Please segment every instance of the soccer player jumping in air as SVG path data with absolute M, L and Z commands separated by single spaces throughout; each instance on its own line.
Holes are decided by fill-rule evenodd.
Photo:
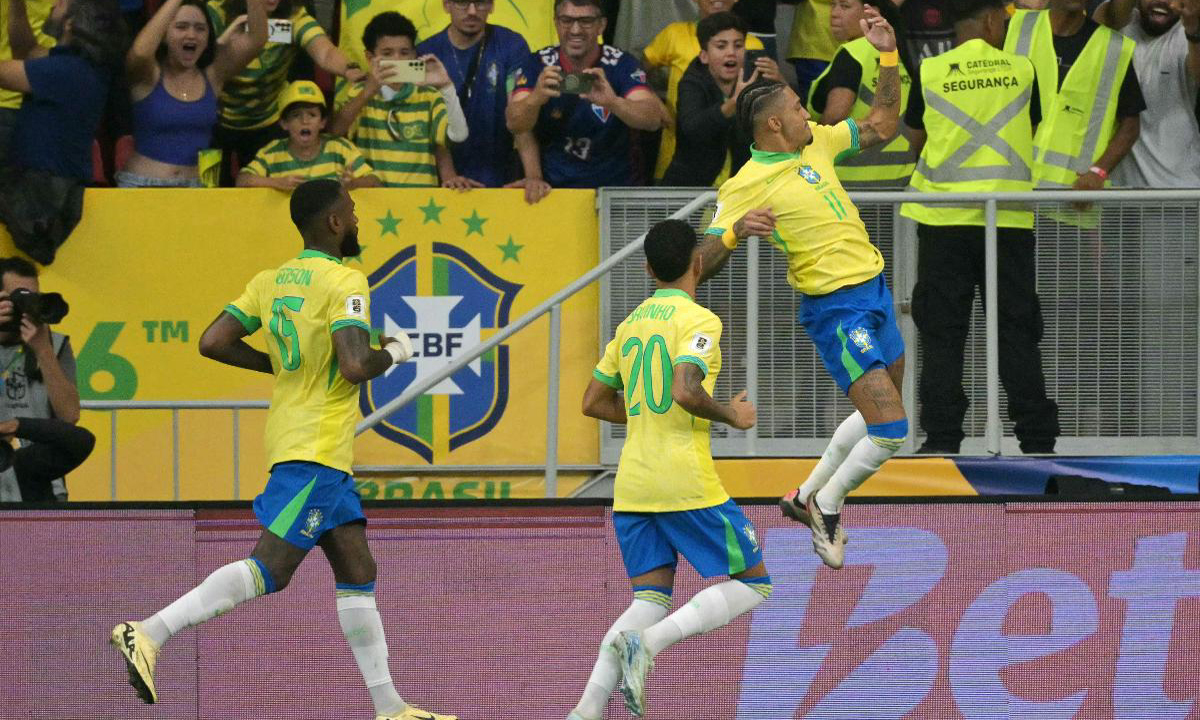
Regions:
M 721 319 L 693 300 L 703 265 L 694 231 L 683 221 L 669 220 L 656 224 L 648 233 L 644 251 L 658 290 L 621 323 L 595 371 L 582 401 L 585 415 L 629 426 L 615 481 L 613 524 L 635 598 L 606 634 L 583 696 L 567 720 L 600 720 L 612 691 L 622 677 L 627 708 L 638 717 L 644 714 L 645 681 L 657 653 L 686 638 L 724 626 L 734 618 L 753 609 L 772 593 L 755 530 L 720 484 L 710 451 L 710 426 L 715 420 L 743 430 L 755 425 L 756 411 L 743 392 L 724 405 L 711 397 L 721 365 Z M 680 553 L 705 577 L 729 575 L 730 579 L 703 590 L 669 617 L 675 570 Z
M 290 200 L 291 217 L 304 240 L 304 251 L 278 268 L 259 273 L 203 334 L 199 344 L 202 355 L 230 365 L 276 376 L 266 428 L 266 439 L 271 473 L 265 489 L 254 501 L 254 512 L 265 528 L 249 558 L 220 567 L 195 588 L 144 621 L 121 622 L 112 631 L 111 642 L 125 660 L 131 683 L 145 703 L 157 702 L 154 672 L 160 647 L 179 630 L 203 623 L 246 601 L 284 588 L 313 545 L 321 547 L 334 572 L 338 618 L 367 686 L 379 720 L 456 720 L 408 706 L 398 695 L 389 673 L 386 639 L 374 595 L 376 565 L 367 543 L 360 497 L 350 474 L 359 385 L 412 357 L 408 337 L 382 338 L 382 349 L 370 348 L 369 288 L 363 273 L 343 266 L 342 259 L 360 254 L 353 201 L 337 180 L 314 180 L 297 187 Z M 266 325 L 268 354 L 254 349 L 243 339 Z
M 839 522 L 844 497 L 866 480 L 901 446 L 909 430 L 901 394 L 904 360 L 903 342 L 895 320 L 892 296 L 884 281 L 882 255 L 871 243 L 857 211 L 834 173 L 835 157 L 890 140 L 898 130 L 900 81 L 894 31 L 875 9 L 867 6 L 861 24 L 865 36 L 880 53 L 880 68 L 874 103 L 868 116 L 859 122 L 849 119 L 830 127 L 811 123 L 799 97 L 783 83 L 759 80 L 744 89 L 737 103 L 738 120 L 754 140 L 751 160 L 719 189 L 717 211 L 703 245 L 705 278 L 717 272 L 741 239 L 752 236 L 768 237 L 789 256 L 788 281 L 802 296 L 799 317 L 827 369 L 858 410 L 843 422 L 808 479 L 779 502 L 786 516 L 812 527 L 814 549 L 828 567 L 842 567 L 846 535 Z

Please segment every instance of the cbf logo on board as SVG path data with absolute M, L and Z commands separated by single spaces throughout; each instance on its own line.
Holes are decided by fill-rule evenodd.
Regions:
M 414 348 L 414 358 L 368 383 L 359 398 L 364 416 L 402 394 L 410 385 L 433 374 L 488 337 L 486 331 L 507 325 L 513 301 L 522 286 L 500 278 L 455 244 L 432 243 L 432 262 L 419 262 L 415 245 L 402 250 L 370 275 L 372 327 L 382 327 L 388 337 L 407 332 Z M 507 404 L 509 381 L 509 349 L 502 344 L 444 381 L 373 428 L 379 434 L 410 449 L 432 464 L 437 449 L 453 450 L 484 436 L 500 419 Z

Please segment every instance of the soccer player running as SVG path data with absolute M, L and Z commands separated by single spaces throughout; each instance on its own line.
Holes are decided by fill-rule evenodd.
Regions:
M 720 339 L 723 325 L 717 316 L 693 300 L 703 265 L 694 231 L 683 221 L 669 220 L 656 224 L 647 235 L 644 251 L 658 290 L 622 322 L 594 372 L 583 399 L 584 415 L 629 426 L 616 477 L 613 523 L 633 592 L 633 601 L 607 632 L 583 696 L 567 720 L 598 720 L 622 675 L 626 706 L 636 716 L 644 715 L 645 681 L 657 653 L 686 638 L 724 626 L 734 618 L 753 609 L 772 593 L 755 530 L 720 484 L 710 451 L 710 426 L 715 420 L 743 430 L 754 425 L 757 412 L 744 391 L 724 405 L 711 397 L 721 365 Z M 681 553 L 703 577 L 728 576 L 732 579 L 706 588 L 669 617 L 675 569 Z
M 783 83 L 759 80 L 744 89 L 737 103 L 738 119 L 754 139 L 751 160 L 719 189 L 717 211 L 703 245 L 705 278 L 718 271 L 740 240 L 753 235 L 771 239 L 788 256 L 790 284 L 802 295 L 799 317 L 828 371 L 858 410 L 842 422 L 808 479 L 779 502 L 786 516 L 812 527 L 814 548 L 825 564 L 836 569 L 843 565 L 846 536 L 839 520 L 844 497 L 873 474 L 902 444 L 909 428 L 900 393 L 904 363 L 903 341 L 895 321 L 892 297 L 883 275 L 884 262 L 835 173 L 835 158 L 890 140 L 898 130 L 900 80 L 894 31 L 875 9 L 867 5 L 860 23 L 865 37 L 881 53 L 876 95 L 869 115 L 858 122 L 848 119 L 830 127 L 811 123 L 799 97 Z
M 408 337 L 382 338 L 382 350 L 370 348 L 369 289 L 363 273 L 342 265 L 343 258 L 360 254 L 354 203 L 338 181 L 327 179 L 306 182 L 295 189 L 290 201 L 290 214 L 305 243 L 300 256 L 252 278 L 241 297 L 227 306 L 200 338 L 200 352 L 207 357 L 233 366 L 276 375 L 266 430 L 266 441 L 271 471 L 265 490 L 254 501 L 254 512 L 265 528 L 249 558 L 220 567 L 195 588 L 146 620 L 119 623 L 112 631 L 111 642 L 126 661 L 130 682 L 145 703 L 157 702 L 154 672 L 161 646 L 177 632 L 212 619 L 253 598 L 283 590 L 314 544 L 321 547 L 334 572 L 338 620 L 363 676 L 379 720 L 455 720 L 406 705 L 396 691 L 389 672 L 386 639 L 374 596 L 376 564 L 368 546 L 360 497 L 350 473 L 359 384 L 378 376 L 413 355 Z M 252 348 L 244 339 L 266 325 L 268 354 Z

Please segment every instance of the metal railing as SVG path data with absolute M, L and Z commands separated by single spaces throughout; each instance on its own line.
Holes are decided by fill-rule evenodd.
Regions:
M 911 419 L 920 417 L 915 382 L 922 356 L 908 307 L 916 277 L 915 223 L 897 214 L 901 202 L 975 204 L 987 213 L 985 294 L 974 315 L 964 365 L 964 386 L 973 402 L 965 423 L 965 453 L 1015 453 L 1011 425 L 1000 418 L 1005 393 L 999 384 L 995 212 L 1002 202 L 1030 203 L 1037 212 L 1038 286 L 1047 327 L 1043 350 L 1048 392 L 1059 401 L 1064 428 L 1058 451 L 1071 454 L 1194 453 L 1200 446 L 1200 368 L 1195 358 L 1200 352 L 1200 272 L 1200 190 L 1065 192 L 931 195 L 907 192 L 851 192 L 873 239 L 884 254 L 908 351 L 904 398 Z M 722 457 L 819 455 L 836 426 L 853 409 L 830 379 L 795 318 L 797 295 L 786 282 L 787 259 L 768 244 L 749 242 L 736 252 L 723 272 L 700 287 L 699 300 L 726 320 L 722 344 L 726 369 L 718 381 L 717 394 L 722 397 L 747 386 L 759 402 L 759 425 L 749 433 L 714 425 L 713 451 Z M 711 191 L 668 189 L 614 189 L 601 191 L 602 252 L 618 251 L 633 235 L 696 196 L 713 198 Z M 613 328 L 652 288 L 641 265 L 620 267 L 604 280 L 600 342 L 607 342 Z M 601 460 L 614 463 L 623 440 L 624 427 L 604 426 Z M 1067 202 L 1096 202 L 1094 222 L 1060 222 Z M 708 225 L 713 208 L 705 206 L 687 218 L 698 231 Z M 905 451 L 911 451 L 920 432 L 915 421 Z

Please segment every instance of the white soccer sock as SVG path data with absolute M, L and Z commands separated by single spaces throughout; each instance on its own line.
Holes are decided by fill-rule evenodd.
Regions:
M 575 709 L 582 717 L 590 719 L 602 717 L 606 706 L 619 680 L 620 674 L 620 663 L 615 653 L 609 647 L 619 633 L 625 630 L 642 630 L 662 620 L 668 614 L 669 609 L 657 603 L 643 600 L 635 599 L 629 607 L 614 623 L 604 637 L 599 654 L 580 701 Z
M 883 463 L 895 453 L 900 445 L 889 443 L 883 446 L 870 436 L 860 439 L 829 481 L 817 492 L 817 505 L 826 514 L 840 513 L 845 497 L 879 469 Z M 886 443 L 887 439 L 879 439 Z
M 811 494 L 823 488 L 858 442 L 867 436 L 867 425 L 860 412 L 855 411 L 839 425 L 819 461 L 803 484 L 799 486 L 798 497 L 801 504 L 806 503 Z
M 734 618 L 753 609 L 764 600 L 765 596 L 741 581 L 732 579 L 704 589 L 685 605 L 665 619 L 648 628 L 643 632 L 642 641 L 648 652 L 653 656 L 670 646 L 692 636 L 724 626 Z
M 357 594 L 338 597 L 336 602 L 339 621 L 344 635 L 352 651 L 369 692 L 377 715 L 393 715 L 402 712 L 407 706 L 395 689 L 388 665 L 388 652 L 383 627 L 373 594 Z
M 211 573 L 202 583 L 151 617 L 144 620 L 142 628 L 151 642 L 160 647 L 172 636 L 184 628 L 194 626 L 225 613 L 237 605 L 265 593 L 265 589 L 256 578 L 256 568 L 252 568 L 253 560 L 247 559 L 228 564 Z

